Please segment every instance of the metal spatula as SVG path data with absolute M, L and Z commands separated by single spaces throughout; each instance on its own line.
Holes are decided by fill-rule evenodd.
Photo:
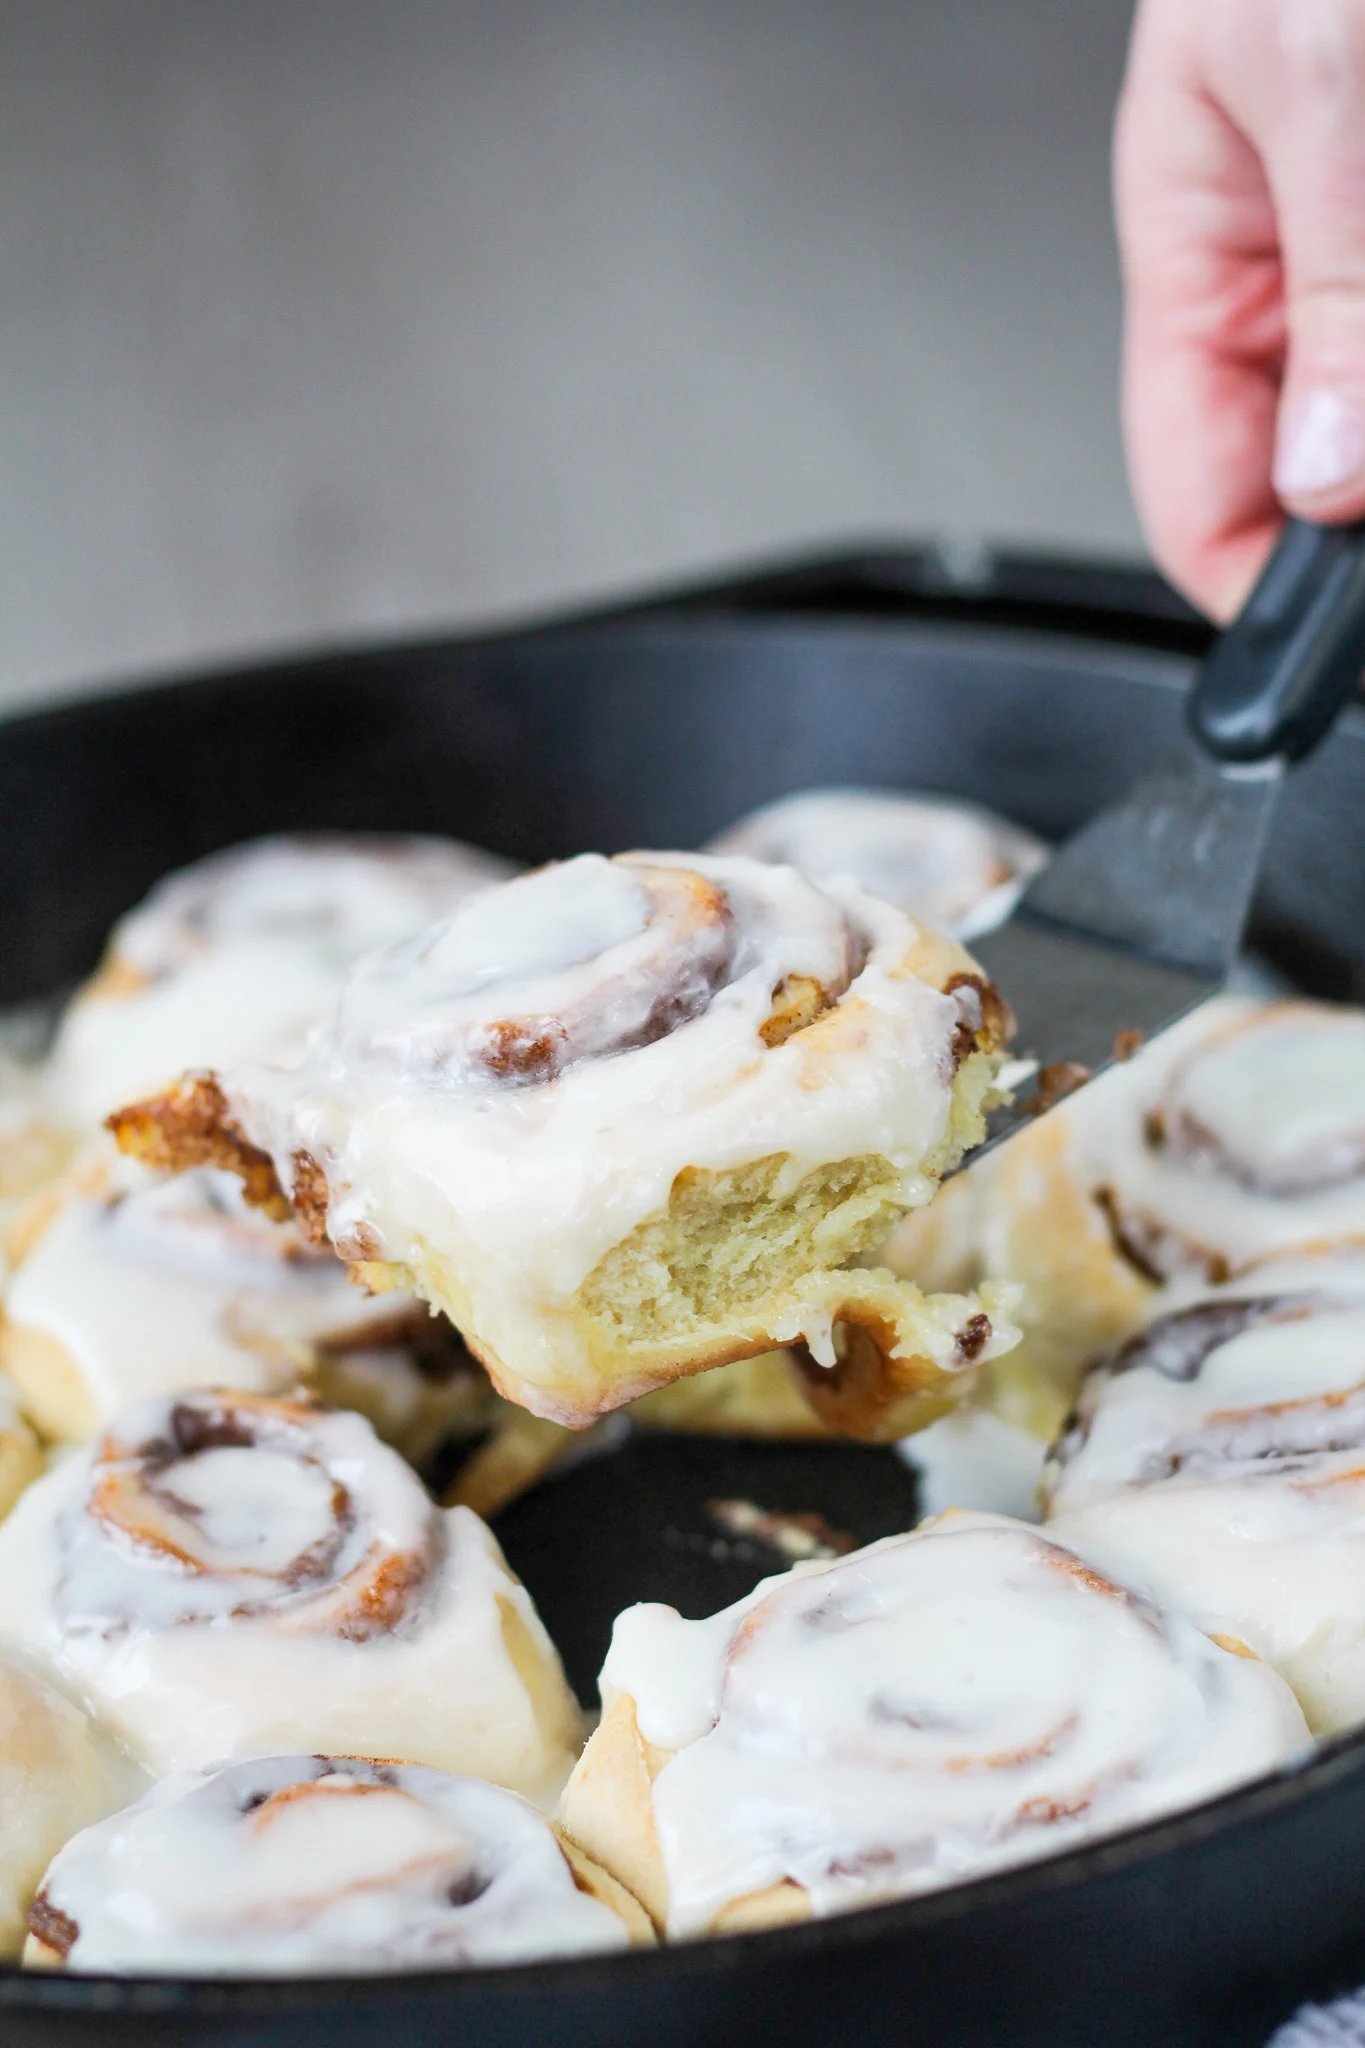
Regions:
M 1056 1097 L 1159 1031 L 1222 986 L 1237 952 L 1284 773 L 1323 740 L 1365 671 L 1365 524 L 1327 529 L 1291 520 L 1243 610 L 1207 657 L 1187 701 L 1189 740 L 1180 751 L 1069 840 L 1032 882 L 1005 926 L 973 943 L 973 950 L 1013 1007 L 1019 1024 L 1014 1050 L 1038 1060 L 1044 1078 L 1036 1095 L 992 1120 L 991 1144 Z

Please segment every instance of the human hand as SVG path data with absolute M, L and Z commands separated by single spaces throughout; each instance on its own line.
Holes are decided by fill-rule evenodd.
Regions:
M 1139 0 L 1116 133 L 1116 197 L 1127 297 L 1123 415 L 1132 483 L 1153 553 L 1171 579 L 1218 619 L 1230 616 L 1247 594 L 1287 511 L 1328 523 L 1365 516 L 1365 0 Z

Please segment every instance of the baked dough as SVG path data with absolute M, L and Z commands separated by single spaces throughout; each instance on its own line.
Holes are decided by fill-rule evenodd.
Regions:
M 1219 1646 L 1178 1615 L 1153 1608 L 1040 1531 L 1001 1517 L 960 1512 L 833 1562 L 798 1566 L 713 1618 L 686 1622 L 671 1607 L 637 1606 L 619 1616 L 602 1676 L 604 1716 L 567 1786 L 562 1814 L 568 1832 L 628 1886 L 672 1937 L 813 1917 L 951 1884 L 1185 1807 L 1285 1763 L 1307 1747 L 1307 1727 L 1287 1685 L 1240 1645 Z
M 191 1392 L 128 1409 L 86 1454 L 72 1454 L 32 1487 L 0 1529 L 0 1631 L 52 1665 L 94 1707 L 111 1731 L 156 1774 L 282 1749 L 394 1756 L 483 1776 L 542 1801 L 557 1797 L 580 1740 L 579 1714 L 534 1606 L 485 1527 L 468 1509 L 436 1510 L 408 1466 L 356 1416 L 251 1394 Z
M 425 1767 L 344 1757 L 302 1755 L 265 1757 L 163 1784 L 122 1813 L 82 1832 L 55 1857 L 31 1910 L 27 1965 L 114 1973 L 307 1975 L 475 1967 L 651 1945 L 649 1919 L 625 1890 L 575 1849 L 561 1843 L 546 1818 L 511 1792 Z
M 487 892 L 414 940 L 371 957 L 352 974 L 334 1019 L 303 1066 L 198 1078 L 110 1120 L 122 1147 L 157 1165 L 180 1168 L 206 1160 L 237 1167 L 251 1200 L 293 1209 L 374 1287 L 407 1286 L 450 1315 L 505 1396 L 549 1419 L 575 1427 L 679 1377 L 799 1341 L 816 1365 L 809 1391 L 826 1421 L 872 1437 L 900 1434 L 950 1407 L 978 1367 L 1013 1341 L 1005 1294 L 927 1299 L 883 1269 L 850 1266 L 981 1137 L 1008 1014 L 967 953 L 845 882 L 818 889 L 789 870 L 733 858 L 582 855 Z

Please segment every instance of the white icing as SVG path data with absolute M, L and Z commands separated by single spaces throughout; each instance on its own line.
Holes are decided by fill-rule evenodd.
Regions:
M 15 1327 L 42 1332 L 58 1341 L 80 1375 L 97 1420 L 106 1421 L 131 1401 L 189 1386 L 229 1385 L 246 1390 L 284 1390 L 309 1368 L 312 1348 L 326 1339 L 391 1324 L 407 1297 L 368 1298 L 352 1285 L 331 1252 L 308 1247 L 295 1226 L 274 1224 L 245 1204 L 237 1178 L 203 1168 L 169 1181 L 154 1181 L 123 1164 L 111 1191 L 76 1195 L 65 1203 L 15 1273 L 6 1297 L 6 1315 Z M 385 1361 L 396 1372 L 402 1361 L 391 1347 Z
M 361 1417 L 242 1397 L 189 1394 L 132 1408 L 97 1447 L 65 1460 L 31 1488 L 0 1529 L 0 1630 L 48 1661 L 87 1697 L 117 1735 L 157 1773 L 278 1748 L 396 1756 L 484 1775 L 542 1800 L 555 1794 L 571 1760 L 576 1718 L 544 1628 L 483 1524 L 466 1509 L 437 1511 L 402 1458 L 379 1443 Z M 224 1441 L 223 1420 L 242 1423 L 246 1443 Z M 519 1667 L 513 1647 L 540 1667 L 533 1683 Z M 513 1624 L 520 1642 L 509 1648 L 503 1622 Z
M 110 948 L 113 962 L 146 978 L 148 985 L 134 993 L 95 991 L 72 1004 L 58 1032 L 48 1081 L 53 1104 L 71 1120 L 85 1125 L 171 1081 L 183 1070 L 263 1057 L 297 1057 L 311 1028 L 330 1009 L 346 971 L 360 956 L 417 928 L 471 893 L 507 876 L 510 864 L 455 841 L 317 836 L 268 838 L 217 854 L 167 878 L 115 928 Z
M 900 967 L 917 934 L 908 918 L 845 882 L 818 889 L 786 868 L 689 855 L 687 869 L 726 893 L 734 923 L 728 976 L 702 1008 L 650 1043 L 639 1043 L 641 959 L 658 941 L 640 928 L 641 876 L 678 856 L 635 856 L 609 863 L 591 854 L 518 880 L 416 939 L 361 964 L 349 982 L 336 1018 L 302 1068 L 284 1075 L 261 1067 L 225 1077 L 233 1109 L 250 1138 L 270 1151 L 287 1186 L 300 1147 L 325 1166 L 332 1196 L 328 1230 L 339 1241 L 361 1224 L 386 1258 L 405 1260 L 419 1246 L 471 1245 L 497 1267 L 510 1317 L 528 1296 L 540 1306 L 568 1301 L 604 1253 L 667 1203 L 675 1177 L 686 1166 L 722 1170 L 789 1153 L 791 1182 L 816 1166 L 862 1154 L 883 1155 L 904 1174 L 907 1200 L 932 1192 L 917 1169 L 944 1133 L 951 1098 L 953 1032 L 978 1000 L 970 990 L 946 996 Z M 495 1023 L 549 1015 L 572 1019 L 563 1071 L 538 1085 L 497 1080 L 484 1059 Z M 783 981 L 803 975 L 842 988 L 850 970 L 850 927 L 870 951 L 835 1012 L 842 1029 L 801 1032 L 769 1050 L 758 1036 Z M 713 924 L 679 939 L 680 983 L 689 1002 L 700 960 L 713 964 Z M 510 948 L 528 980 L 513 987 L 493 936 L 506 909 Z M 619 1026 L 628 1048 L 603 1059 L 585 1056 Z M 542 952 L 527 969 L 531 930 L 539 930 Z M 581 924 L 565 907 L 583 891 Z M 613 935 L 618 942 L 594 957 L 590 947 Z M 524 1343 L 539 1341 L 529 1318 Z
M 1235 1635 L 1285 1672 L 1318 1730 L 1349 1725 L 1365 1716 L 1365 1276 L 1358 1262 L 1285 1263 L 1274 1276 L 1283 1286 L 1303 1277 L 1331 1280 L 1331 1294 L 1270 1293 L 1263 1318 L 1223 1336 L 1207 1317 L 1232 1312 L 1251 1289 L 1219 1289 L 1204 1306 L 1154 1324 L 1136 1364 L 1091 1382 L 1084 1394 L 1085 1440 L 1065 1442 L 1047 1529 L 1194 1617 L 1202 1626 Z
M 1087 1089 L 1059 1113 L 1068 1120 L 1074 1168 L 1088 1186 L 1111 1188 L 1125 1229 L 1162 1276 L 1218 1278 L 1220 1265 L 1234 1269 L 1277 1249 L 1365 1232 L 1365 1015 L 1302 1002 L 1263 1004 L 1227 997 L 1210 1003 L 1119 1070 L 1101 1100 Z
M 685 1622 L 670 1609 L 632 1608 L 618 1619 L 603 1676 L 604 1695 L 631 1694 L 645 1740 L 678 1749 L 654 1780 L 654 1816 L 669 1888 L 669 1932 L 702 1932 L 729 1901 L 790 1878 L 805 1887 L 816 1915 L 960 1880 L 1197 1802 L 1288 1761 L 1305 1747 L 1307 1731 L 1291 1693 L 1267 1666 L 1227 1654 L 1178 1616 L 1161 1614 L 1101 1581 L 1031 1528 L 989 1515 L 961 1514 L 829 1564 L 800 1567 L 705 1623 Z
M 608 1907 L 580 1892 L 547 1821 L 511 1792 L 428 1768 L 303 1755 L 274 1756 L 163 1784 L 126 1811 L 76 1837 L 55 1860 L 44 1883 L 43 1902 L 68 1916 L 79 1930 L 67 1960 L 71 1969 L 184 1974 L 363 1972 L 498 1964 L 625 1948 L 625 1926 Z
M 1043 843 L 990 812 L 960 802 L 874 790 L 830 789 L 795 793 L 751 813 L 711 842 L 710 851 L 786 863 L 819 881 L 833 875 L 851 875 L 864 888 L 938 928 L 964 939 L 993 929 L 1007 919 L 1024 884 L 1047 857 Z
M 1030 1522 L 1040 1519 L 1037 1501 L 1047 1446 L 1039 1437 L 988 1412 L 973 1408 L 969 1401 L 898 1445 L 899 1453 L 918 1475 L 920 1513 L 934 1517 L 952 1508 L 988 1510 Z

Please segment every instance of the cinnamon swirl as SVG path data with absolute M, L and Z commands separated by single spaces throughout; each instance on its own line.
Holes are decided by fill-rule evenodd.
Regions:
M 0 1529 L 0 1630 L 48 1661 L 88 1699 L 118 1737 L 157 1773 L 285 1747 L 381 1754 L 472 1772 L 541 1799 L 558 1789 L 575 1750 L 579 1721 L 556 1656 L 525 1590 L 512 1576 L 487 1528 L 466 1509 L 436 1510 L 403 1459 L 380 1443 L 360 1416 L 247 1393 L 189 1392 L 129 1408 L 85 1454 L 72 1454 L 32 1487 Z
M 953 1883 L 1184 1807 L 1285 1763 L 1308 1744 L 1304 1720 L 1287 1686 L 1265 1663 L 1220 1647 L 1180 1616 L 1158 1610 L 1036 1530 L 1000 1517 L 961 1512 L 833 1562 L 797 1567 L 711 1619 L 686 1622 L 670 1607 L 636 1606 L 618 1618 L 602 1679 L 605 1716 L 568 1783 L 563 1813 L 568 1831 L 642 1899 L 659 1925 L 679 1936 L 821 1915 Z
M 110 1120 L 123 1148 L 174 1169 L 206 1160 L 237 1167 L 251 1200 L 293 1209 L 373 1286 L 407 1285 L 449 1314 L 507 1398 L 573 1427 L 674 1378 L 801 1340 L 815 1361 L 810 1381 L 825 1417 L 866 1435 L 898 1434 L 950 1406 L 977 1367 L 1011 1342 L 1004 1295 L 930 1299 L 880 1269 L 846 1269 L 981 1136 L 1008 1015 L 967 954 L 846 881 L 818 888 L 789 870 L 732 858 L 586 855 L 505 884 L 353 971 L 332 1021 L 303 1065 L 198 1078 Z
M 12 1650 L 0 1654 L 0 1958 L 16 1958 L 23 1943 L 27 1910 L 47 1863 L 77 1830 L 93 1824 L 138 1795 L 146 1780 L 94 1725 L 86 1713 L 37 1670 L 23 1663 Z
M 127 1162 L 94 1158 L 55 1198 L 41 1197 L 32 1221 L 15 1233 L 21 1242 L 0 1325 L 0 1359 L 45 1436 L 82 1443 L 132 1401 L 190 1386 L 230 1385 L 245 1391 L 286 1392 L 303 1380 L 333 1405 L 357 1408 L 405 1455 L 418 1462 L 448 1435 L 476 1434 L 486 1427 L 493 1399 L 486 1378 L 446 1324 L 410 1298 L 369 1299 L 348 1283 L 344 1269 L 291 1223 L 274 1223 L 245 1203 L 236 1177 L 205 1168 L 171 1181 L 152 1180 Z
M 260 1758 L 162 1784 L 125 1811 L 79 1834 L 54 1858 L 31 1910 L 27 1964 L 123 1974 L 328 1974 L 461 1968 L 616 1950 L 653 1940 L 645 1914 L 617 1883 L 562 1847 L 548 1821 L 513 1793 L 426 1767 L 337 1756 L 290 1755 Z
M 1048 1529 L 1214 1630 L 1237 1636 L 1279 1669 L 1293 1687 L 1315 1732 L 1329 1731 L 1365 1718 L 1365 1275 L 1365 1247 L 1353 1258 L 1268 1261 L 1254 1276 L 1160 1317 L 1086 1379 L 1074 1417 L 1054 1452 Z
M 377 835 L 298 834 L 261 839 L 215 854 L 167 877 L 114 928 L 102 968 L 73 1002 L 60 1028 L 49 1069 L 48 1090 L 54 1111 L 79 1129 L 91 1125 L 120 1104 L 168 1082 L 188 1066 L 276 1056 L 300 1044 L 309 1028 L 330 1009 L 348 967 L 366 952 L 401 937 L 512 871 L 511 864 L 457 841 Z
M 989 811 L 962 802 L 883 790 L 832 788 L 795 793 L 752 812 L 709 842 L 711 852 L 787 864 L 817 880 L 834 875 L 851 875 L 863 888 L 962 940 L 979 935 L 1006 921 L 1024 884 L 1047 858 L 1044 843 Z

